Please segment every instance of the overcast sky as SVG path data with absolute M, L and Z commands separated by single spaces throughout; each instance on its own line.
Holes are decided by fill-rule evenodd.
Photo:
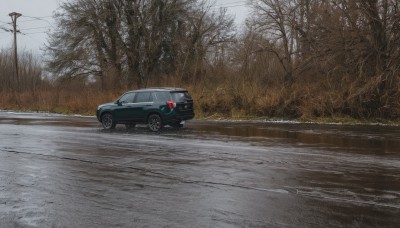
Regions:
M 12 48 L 13 36 L 11 32 L 7 32 L 3 29 L 12 29 L 9 13 L 13 12 L 17 12 L 23 15 L 17 20 L 18 28 L 22 34 L 18 34 L 18 49 L 20 50 L 24 49 L 40 55 L 46 41 L 47 36 L 46 33 L 50 31 L 54 25 L 51 17 L 58 8 L 60 2 L 64 0 L 0 0 L 0 48 Z M 226 7 L 229 13 L 235 16 L 235 21 L 238 27 L 243 23 L 248 13 L 248 10 L 246 6 L 246 0 L 215 0 L 214 8 L 218 10 L 218 7 Z M 213 2 L 213 0 L 208 1 Z

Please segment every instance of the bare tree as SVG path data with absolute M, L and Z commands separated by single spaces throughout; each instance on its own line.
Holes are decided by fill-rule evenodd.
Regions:
M 19 68 L 20 80 L 18 80 L 20 92 L 30 92 L 34 96 L 35 94 L 40 88 L 44 80 L 42 78 L 42 67 L 40 64 L 39 58 L 35 56 L 31 53 L 24 50 L 20 54 L 18 60 L 20 64 Z M 8 92 L 6 93 L 14 92 L 18 92 L 16 87 L 17 80 L 13 76 L 13 63 L 11 60 L 12 52 L 5 50 L 0 50 L 0 92 Z
M 120 84 L 121 66 L 120 59 L 120 45 L 118 41 L 119 24 L 117 10 L 113 3 L 115 1 L 105 0 L 98 1 L 94 0 L 80 0 L 63 3 L 61 6 L 62 13 L 56 15 L 58 26 L 58 30 L 50 35 L 48 54 L 49 63 L 47 68 L 58 77 L 67 78 L 94 76 L 101 78 L 103 89 L 114 88 L 118 88 Z
M 15 81 L 13 77 L 13 71 L 12 54 L 10 50 L 4 50 L 3 48 L 0 52 L 0 92 L 11 92 L 14 87 L 15 89 Z
M 181 38 L 184 46 L 181 50 L 180 58 L 183 63 L 182 67 L 179 69 L 184 80 L 197 78 L 200 73 L 201 76 L 205 63 L 207 62 L 211 64 L 216 59 L 221 58 L 225 58 L 224 54 L 224 50 L 227 44 L 233 42 L 235 34 L 233 30 L 233 19 L 227 15 L 226 10 L 222 9 L 219 11 L 212 11 L 210 6 L 206 1 L 202 1 L 196 8 L 192 9 L 185 22 L 184 25 L 187 31 L 185 36 Z
M 82 76 L 97 76 L 101 79 L 104 90 L 110 88 L 109 83 L 115 89 L 120 88 L 121 84 L 131 86 L 136 85 L 140 87 L 147 85 L 148 80 L 155 80 L 162 75 L 187 75 L 182 78 L 198 74 L 202 61 L 207 57 L 209 50 L 224 42 L 228 42 L 233 37 L 232 28 L 232 18 L 228 18 L 225 11 L 216 14 L 207 7 L 205 1 L 199 3 L 195 0 L 120 0 L 116 1 L 106 0 L 72 0 L 61 5 L 61 13 L 55 16 L 58 18 L 58 31 L 51 35 L 49 51 L 49 67 L 50 71 L 60 76 L 70 78 Z
M 263 51 L 272 52 L 280 62 L 285 72 L 284 79 L 285 84 L 289 84 L 293 83 L 294 77 L 294 55 L 297 50 L 297 44 L 295 38 L 295 13 L 298 6 L 297 1 L 293 0 L 284 1 L 276 0 L 263 0 L 259 1 L 249 1 L 255 13 L 255 17 L 252 22 L 257 26 L 258 32 L 263 33 L 266 39 L 273 41 L 275 45 L 264 47 Z
M 255 32 L 261 36 L 258 40 L 264 39 L 263 46 L 259 48 L 259 52 L 272 52 L 284 70 L 283 78 L 286 85 L 294 83 L 294 78 L 303 79 L 308 76 L 307 83 L 324 83 L 329 89 L 341 91 L 345 104 L 351 115 L 367 117 L 376 116 L 393 116 L 390 104 L 395 103 L 395 97 L 399 94 L 397 86 L 400 57 L 399 52 L 400 31 L 399 26 L 399 1 L 383 0 L 324 0 L 320 1 L 312 0 L 291 0 L 287 1 L 271 0 L 262 0 L 258 1 L 249 1 L 255 14 L 249 24 L 256 27 Z M 265 65 L 272 60 L 264 60 Z
M 285 74 L 284 70 L 281 63 L 274 52 L 264 50 L 279 50 L 279 47 L 275 46 L 274 42 L 267 39 L 255 29 L 253 25 L 249 25 L 244 32 L 239 36 L 238 41 L 232 50 L 233 56 L 232 68 L 238 70 L 244 79 L 248 82 L 266 86 L 279 85 L 283 82 L 281 76 Z

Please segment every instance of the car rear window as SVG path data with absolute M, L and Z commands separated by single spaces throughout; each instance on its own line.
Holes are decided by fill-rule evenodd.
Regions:
M 171 93 L 172 99 L 175 102 L 181 102 L 189 100 L 192 100 L 192 98 L 188 92 L 186 91 L 182 91 L 184 92 L 173 92 Z

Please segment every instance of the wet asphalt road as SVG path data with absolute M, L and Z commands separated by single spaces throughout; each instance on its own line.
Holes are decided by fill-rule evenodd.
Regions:
M 305 124 L 192 121 L 179 131 L 167 128 L 159 134 L 150 133 L 143 125 L 129 131 L 122 127 L 112 131 L 104 131 L 94 118 L 84 117 L 69 117 L 41 114 L 20 114 L 0 112 L 0 227 L 400 227 L 400 127 L 319 125 Z

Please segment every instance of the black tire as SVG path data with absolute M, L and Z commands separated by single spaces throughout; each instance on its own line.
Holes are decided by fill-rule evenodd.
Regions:
M 111 113 L 106 113 L 101 116 L 101 121 L 103 128 L 108 130 L 110 129 L 114 129 L 116 125 L 116 123 Z
M 153 132 L 157 132 L 161 130 L 163 126 L 161 117 L 157 114 L 151 114 L 148 118 L 148 126 L 149 130 Z
M 131 129 L 135 128 L 136 124 L 125 124 L 126 129 Z

